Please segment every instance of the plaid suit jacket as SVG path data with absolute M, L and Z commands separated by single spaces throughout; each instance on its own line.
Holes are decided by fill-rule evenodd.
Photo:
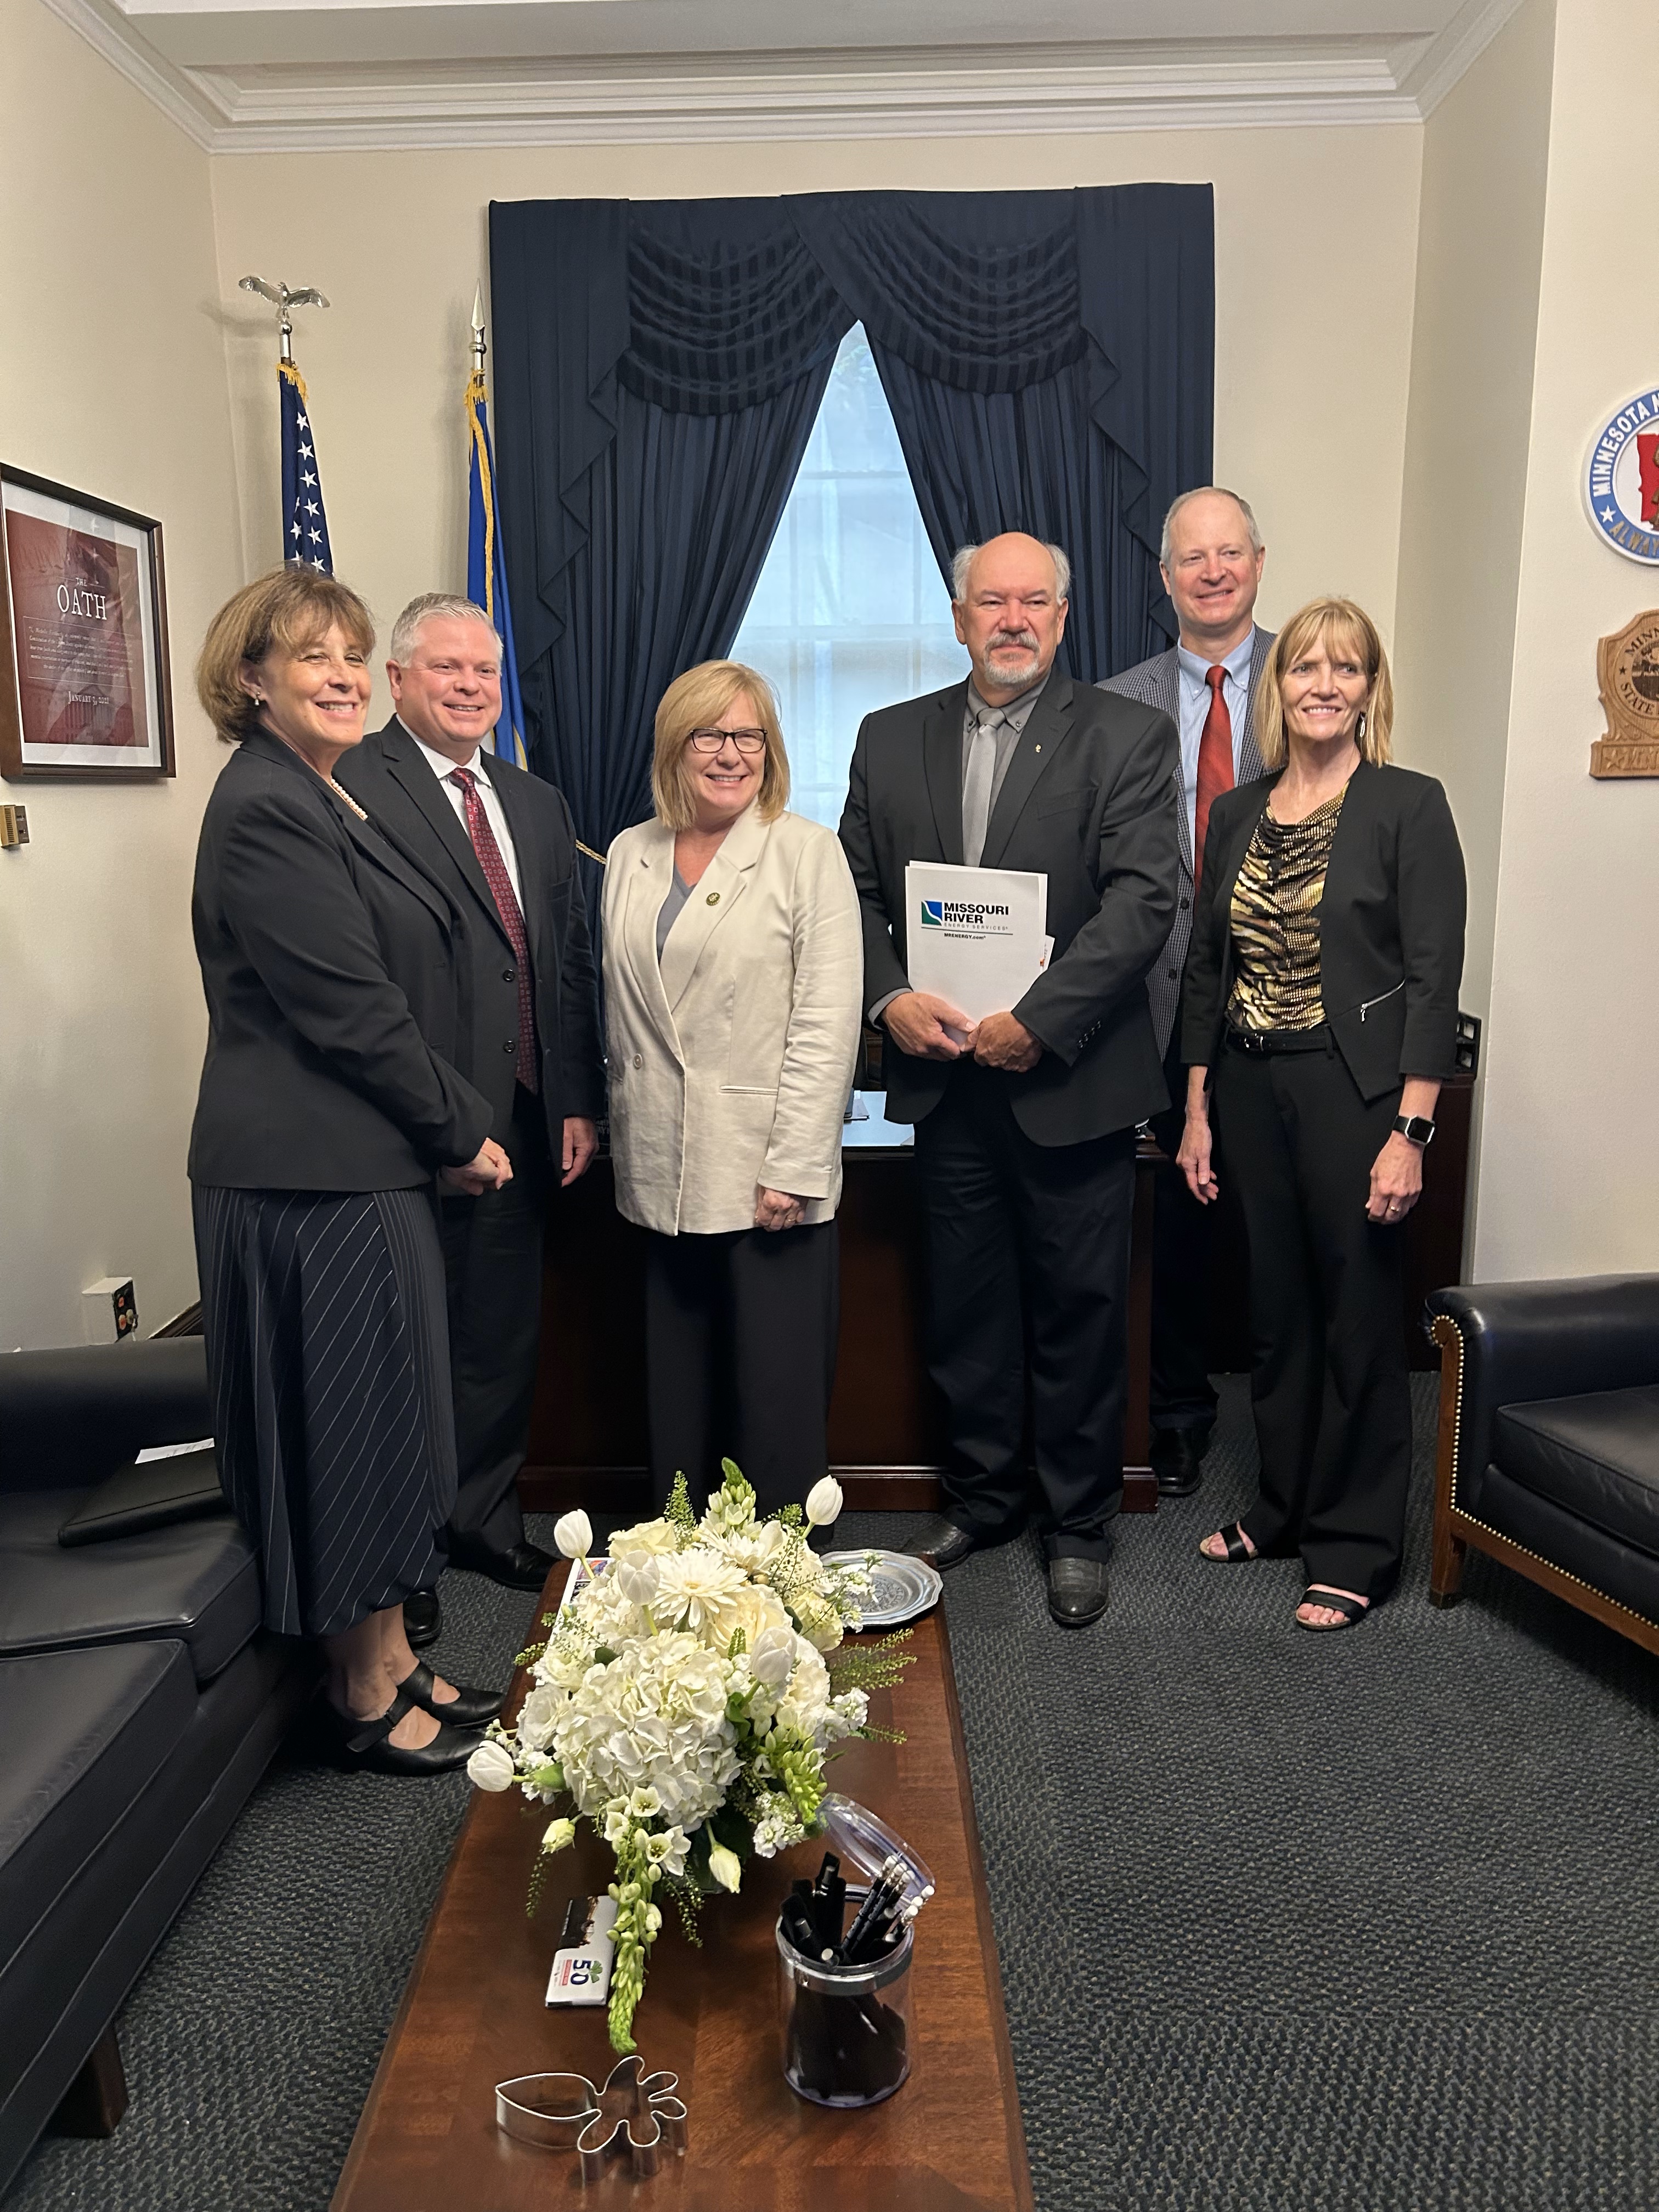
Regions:
M 1176 1023 L 1182 975 L 1193 923 L 1194 863 L 1186 807 L 1180 800 L 1180 764 L 1177 757 L 1176 779 L 1180 854 L 1178 896 L 1174 921 L 1165 946 L 1147 973 L 1146 988 L 1159 1056 L 1165 1054 Z M 1103 682 L 1097 687 L 1169 713 L 1180 729 L 1179 663 L 1177 649 L 1170 648 Z M 1255 686 L 1276 635 L 1258 625 L 1255 627 L 1244 726 L 1241 738 L 1236 781 L 1239 786 L 1260 777 L 1264 772 L 1253 728 Z

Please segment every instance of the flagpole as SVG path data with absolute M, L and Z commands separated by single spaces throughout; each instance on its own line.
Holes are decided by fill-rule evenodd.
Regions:
M 238 288 L 263 297 L 276 307 L 279 343 L 278 380 L 284 562 L 331 573 L 332 561 L 313 433 L 306 410 L 310 405 L 305 385 L 293 358 L 291 310 L 296 307 L 330 307 L 330 301 L 316 287 L 289 288 L 283 281 L 275 284 L 251 273 L 240 280 Z

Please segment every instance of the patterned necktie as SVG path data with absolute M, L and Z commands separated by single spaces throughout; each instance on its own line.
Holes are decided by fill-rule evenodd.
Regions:
M 500 848 L 490 826 L 472 770 L 457 768 L 448 779 L 462 791 L 468 835 L 515 956 L 519 1008 L 519 1024 L 514 1071 L 519 1083 L 533 1094 L 539 1091 L 530 961 L 523 916 Z
M 1212 695 L 1200 738 L 1197 768 L 1194 867 L 1194 901 L 1200 878 L 1211 808 L 1215 797 L 1235 787 L 1231 722 L 1224 692 L 1225 667 L 1218 665 L 1207 669 L 1206 679 Z
M 996 757 L 996 732 L 1006 719 L 1000 710 L 985 709 L 978 714 L 970 742 L 963 781 L 963 859 L 965 865 L 974 866 L 980 863 L 988 831 Z

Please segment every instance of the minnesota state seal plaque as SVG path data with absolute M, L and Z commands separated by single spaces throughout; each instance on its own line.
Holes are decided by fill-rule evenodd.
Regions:
M 1608 724 L 1603 736 L 1592 744 L 1590 774 L 1594 778 L 1659 777 L 1659 608 L 1638 615 L 1620 632 L 1598 641 L 1597 665 L 1600 697 Z

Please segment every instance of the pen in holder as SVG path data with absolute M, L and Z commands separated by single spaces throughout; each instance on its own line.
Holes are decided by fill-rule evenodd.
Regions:
M 780 1966 L 780 2021 L 784 2075 L 791 2088 L 803 2099 L 831 2107 L 851 2108 L 873 2105 L 895 2094 L 910 2074 L 910 1978 L 914 1932 L 909 1917 L 880 1957 L 863 1964 L 841 1963 L 836 1957 L 806 1956 L 786 1931 L 788 1907 L 775 1932 Z M 848 1887 L 848 1904 L 861 1905 L 866 1893 Z

